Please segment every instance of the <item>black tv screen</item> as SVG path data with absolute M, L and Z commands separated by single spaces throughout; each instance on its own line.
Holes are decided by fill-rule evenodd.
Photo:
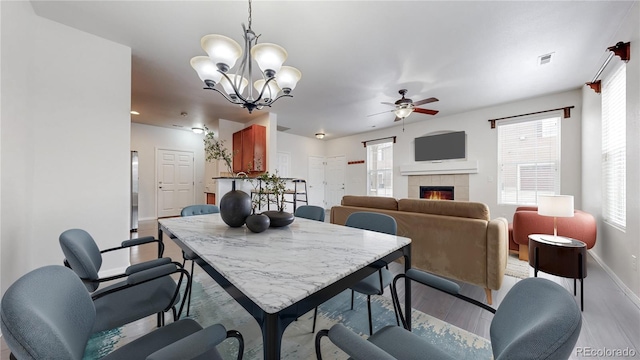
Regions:
M 460 159 L 466 158 L 466 139 L 464 130 L 458 132 L 454 132 L 415 138 L 415 161 L 432 161 L 437 160 Z

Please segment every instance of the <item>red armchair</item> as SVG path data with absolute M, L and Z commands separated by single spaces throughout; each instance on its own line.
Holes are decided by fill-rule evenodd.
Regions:
M 528 260 L 528 235 L 533 234 L 553 234 L 553 217 L 537 215 L 537 206 L 530 206 L 528 207 L 518 207 L 514 214 L 513 221 L 509 226 L 509 248 L 510 252 L 518 252 L 520 260 Z M 578 210 L 574 210 L 574 217 L 569 217 L 565 218 L 561 217 L 557 217 L 557 232 L 559 236 L 566 236 L 586 243 L 587 249 L 591 249 L 595 245 L 597 232 L 595 219 L 591 214 Z

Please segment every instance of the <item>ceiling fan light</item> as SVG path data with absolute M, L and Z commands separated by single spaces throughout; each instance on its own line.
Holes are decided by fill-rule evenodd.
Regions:
M 276 82 L 272 80 L 267 84 L 267 88 L 264 89 L 263 96 L 264 99 L 270 101 L 276 98 L 281 89 Z M 263 91 L 264 85 L 265 87 L 266 80 L 262 79 L 259 79 L 254 82 L 254 88 L 259 92 Z
M 280 70 L 276 76 L 276 80 L 278 84 L 283 90 L 286 94 L 290 93 L 296 86 L 298 81 L 301 79 L 301 72 L 297 69 L 293 67 L 289 66 L 282 66 Z
M 214 34 L 206 35 L 201 39 L 201 45 L 203 49 L 208 54 L 210 59 L 222 72 L 226 72 L 235 65 L 236 61 L 242 54 L 242 48 L 236 41 L 226 36 Z
M 262 43 L 256 45 L 251 48 L 251 55 L 256 61 L 258 65 L 268 79 L 269 78 L 275 76 L 275 74 L 279 72 L 288 55 L 285 49 L 278 45 L 270 43 Z
M 200 79 L 204 82 L 207 80 L 211 80 L 216 84 L 220 82 L 222 75 L 217 69 L 214 63 L 206 56 L 196 56 L 191 59 L 190 63 L 193 68 L 197 73 Z
M 402 119 L 407 117 L 413 112 L 413 108 L 409 107 L 401 107 L 403 108 L 399 108 L 394 111 L 397 117 Z
M 234 87 L 237 87 L 238 94 L 242 94 L 244 90 L 248 83 L 247 79 L 238 75 L 232 74 L 233 75 L 228 75 L 233 84 L 225 77 L 222 77 L 220 83 L 227 94 L 233 99 L 237 98 L 236 91 L 235 93 Z M 237 79 L 241 78 L 241 80 Z

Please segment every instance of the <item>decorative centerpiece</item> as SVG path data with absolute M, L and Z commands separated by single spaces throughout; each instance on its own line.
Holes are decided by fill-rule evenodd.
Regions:
M 276 205 L 277 211 L 267 211 L 262 213 L 270 218 L 270 227 L 282 227 L 291 224 L 295 218 L 293 214 L 284 211 L 285 202 L 284 195 L 287 190 L 286 185 L 286 181 L 280 177 L 277 173 L 271 174 L 268 171 L 258 177 L 264 184 L 262 191 L 268 194 L 267 199 L 268 203 Z
M 255 233 L 259 233 L 264 231 L 270 227 L 270 218 L 264 214 L 260 214 L 256 213 L 256 210 L 261 208 L 264 203 L 266 203 L 266 194 L 260 192 L 259 186 L 260 182 L 255 180 L 258 180 L 259 178 L 249 179 L 255 190 L 252 195 L 251 202 L 252 207 L 251 211 L 251 215 L 248 216 L 246 220 L 246 225 L 249 230 Z
M 224 146 L 224 141 L 217 139 L 211 131 L 205 126 L 205 134 L 204 143 L 205 147 L 206 161 L 218 160 L 222 160 L 225 164 L 228 171 L 233 177 L 232 184 L 232 190 L 224 195 L 220 200 L 219 206 L 220 210 L 220 215 L 223 221 L 231 227 L 240 227 L 244 225 L 247 217 L 251 214 L 251 197 L 246 193 L 236 189 L 235 178 L 238 176 L 232 170 L 232 159 L 234 154 L 228 151 Z

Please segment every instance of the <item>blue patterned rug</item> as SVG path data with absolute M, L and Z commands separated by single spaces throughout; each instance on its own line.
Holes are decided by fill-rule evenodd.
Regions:
M 204 326 L 220 322 L 228 329 L 235 329 L 243 334 L 245 341 L 245 352 L 244 359 L 262 359 L 262 341 L 260 328 L 252 317 L 209 277 L 197 269 L 192 293 L 191 316 Z M 413 332 L 437 344 L 458 359 L 491 359 L 492 355 L 488 340 L 448 324 L 438 319 L 413 309 L 412 316 Z M 357 295 L 354 304 L 354 310 L 350 310 L 350 291 L 345 291 L 319 307 L 317 329 L 327 329 L 339 322 L 366 338 L 368 327 L 366 297 Z M 289 325 L 285 331 L 282 346 L 282 359 L 315 359 L 314 336 L 311 332 L 313 310 Z M 120 328 L 95 334 L 90 340 L 85 353 L 85 359 L 99 359 L 113 350 L 132 340 L 133 336 L 127 334 L 140 332 L 140 324 L 131 324 Z M 374 332 L 381 327 L 396 323 L 391 300 L 381 296 L 372 296 L 372 307 Z M 325 339 L 322 352 L 324 359 L 348 359 L 346 355 Z M 228 340 L 217 346 L 225 359 L 235 359 L 237 352 L 236 341 Z M 146 321 L 151 327 L 155 322 L 155 316 L 153 321 Z

